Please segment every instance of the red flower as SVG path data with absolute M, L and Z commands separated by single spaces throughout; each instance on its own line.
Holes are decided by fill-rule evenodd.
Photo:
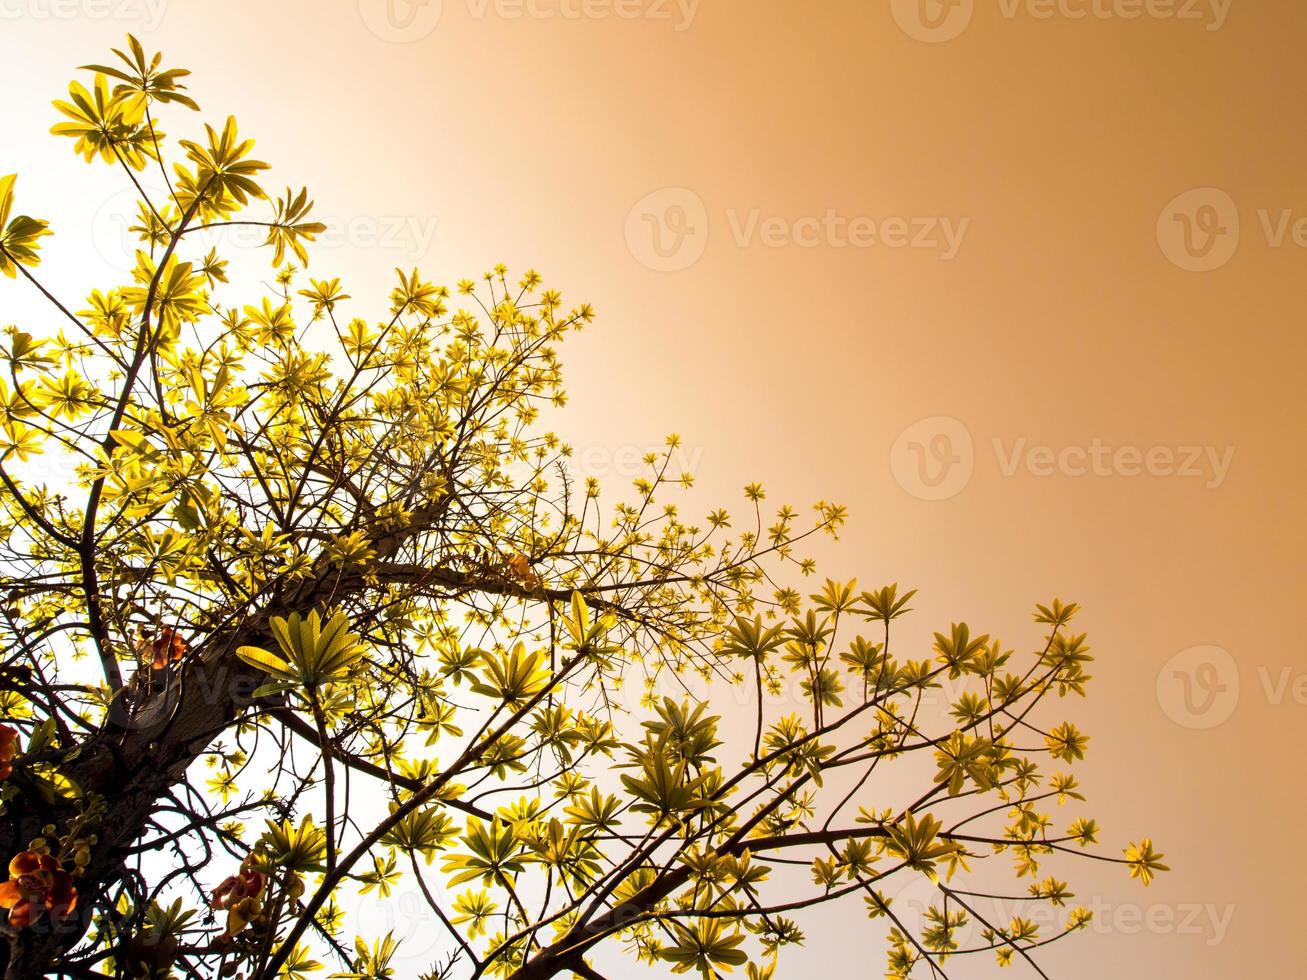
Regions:
M 166 628 L 150 643 L 151 667 L 157 670 L 163 669 L 171 662 L 177 662 L 181 660 L 187 649 L 188 645 L 185 640 L 181 638 L 173 628 Z
M 265 875 L 253 869 L 253 855 L 249 855 L 242 863 L 238 874 L 228 877 L 213 891 L 212 904 L 214 908 L 225 909 L 228 913 L 226 929 L 227 935 L 234 936 L 241 932 L 249 921 L 257 917 L 262 912 L 262 896 L 267 880 Z
M 0 907 L 9 910 L 8 922 L 11 927 L 17 929 L 25 928 L 47 910 L 54 917 L 66 916 L 76 907 L 77 895 L 72 876 L 61 869 L 58 862 L 50 856 L 25 850 L 13 858 L 9 865 L 10 880 L 0 885 Z
M 0 724 L 0 779 L 7 779 L 12 773 L 12 761 L 17 751 L 18 731 L 6 725 Z

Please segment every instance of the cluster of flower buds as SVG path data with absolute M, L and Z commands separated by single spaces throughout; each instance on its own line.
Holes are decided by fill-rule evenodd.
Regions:
M 0 779 L 7 779 L 12 773 L 12 762 L 17 752 L 18 746 L 18 731 L 6 725 L 0 724 Z
M 9 863 L 9 880 L 0 885 L 0 908 L 8 910 L 8 925 L 14 929 L 26 928 L 46 913 L 56 919 L 65 917 L 73 911 L 77 902 L 77 892 L 73 875 L 63 870 L 59 861 L 48 854 L 28 850 L 18 854 Z M 87 858 L 78 865 L 79 871 L 89 859 L 89 846 L 86 851 Z
M 232 937 L 243 931 L 249 923 L 259 923 L 263 910 L 263 902 L 267 886 L 268 876 L 254 869 L 254 854 L 249 854 L 242 863 L 237 874 L 226 878 L 214 891 L 212 897 L 212 907 L 227 910 L 226 935 Z

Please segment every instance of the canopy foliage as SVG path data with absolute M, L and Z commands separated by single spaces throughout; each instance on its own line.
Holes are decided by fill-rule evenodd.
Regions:
M 934 650 L 891 649 L 893 628 L 915 593 L 843 582 L 797 588 L 816 569 L 802 549 L 810 535 L 838 531 L 846 512 L 823 501 L 806 518 L 750 484 L 740 510 L 689 518 L 668 497 L 690 479 L 672 471 L 676 437 L 616 503 L 570 465 L 571 449 L 540 417 L 565 401 L 559 345 L 593 318 L 530 272 L 512 279 L 502 266 L 451 289 L 400 269 L 382 317 L 352 316 L 343 283 L 305 275 L 318 224 L 306 190 L 275 192 L 233 118 L 171 143 L 159 127 L 166 112 L 184 127 L 197 108 L 177 70 L 134 40 L 71 87 L 55 128 L 89 164 L 117 168 L 139 192 L 135 269 L 127 281 L 97 284 L 79 303 L 62 299 L 71 271 L 48 283 L 37 274 L 47 222 L 17 213 L 21 183 L 0 179 L 0 272 L 48 300 L 53 327 L 7 327 L 0 384 L 0 851 L 11 872 L 0 888 L 9 976 L 380 977 L 403 974 L 403 937 L 360 928 L 360 910 L 415 885 L 436 943 L 425 977 L 596 977 L 601 946 L 677 974 L 773 976 L 784 947 L 801 942 L 804 910 L 839 900 L 861 903 L 886 942 L 889 976 L 946 973 L 953 957 L 978 953 L 1034 966 L 1039 949 L 1088 923 L 1055 863 L 1067 852 L 1118 862 L 1146 884 L 1163 866 L 1148 839 L 1104 855 L 1072 774 L 1089 741 L 1070 721 L 1045 717 L 1049 703 L 1084 693 L 1091 656 L 1072 603 L 1038 605 L 1028 654 L 958 623 L 935 635 Z M 238 224 L 266 233 L 273 282 L 230 284 L 229 259 L 205 234 Z M 1060 913 L 1057 927 L 994 911 L 1002 895 Z M 892 898 L 908 879 L 926 880 L 936 896 L 927 908 L 902 908 Z M 667 693 L 692 674 L 711 682 L 712 704 Z

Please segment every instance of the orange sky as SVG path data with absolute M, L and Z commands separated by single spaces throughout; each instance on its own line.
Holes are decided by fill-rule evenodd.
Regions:
M 1082 901 L 1103 900 L 1099 933 L 1049 950 L 1053 977 L 1172 976 L 1289 978 L 1303 864 L 1297 746 L 1307 728 L 1307 664 L 1291 634 L 1304 597 L 1304 416 L 1299 375 L 1307 345 L 1295 308 L 1307 258 L 1307 151 L 1298 107 L 1307 7 L 1253 0 L 904 0 L 530 0 L 213 3 L 148 0 L 0 0 L 0 172 L 19 171 L 20 206 L 53 221 L 46 262 L 81 293 L 121 265 L 116 177 L 78 165 L 65 144 L 43 136 L 74 66 L 98 59 L 130 29 L 196 72 L 193 91 L 213 121 L 233 111 L 281 182 L 309 185 L 337 233 L 314 267 L 381 305 L 393 266 L 416 264 L 446 283 L 504 261 L 597 306 L 601 321 L 566 348 L 572 403 L 559 425 L 598 475 L 623 475 L 625 454 L 681 432 L 699 480 L 695 505 L 734 504 L 745 481 L 764 480 L 778 503 L 836 499 L 851 507 L 851 524 L 823 570 L 872 586 L 896 580 L 923 590 L 906 632 L 914 640 L 961 618 L 1025 651 L 1038 640 L 1028 610 L 1055 595 L 1079 601 L 1098 659 L 1091 696 L 1073 715 L 1094 738 L 1081 776 L 1110 843 L 1152 833 L 1175 870 L 1145 892 L 1116 871 L 1078 870 Z M 782 965 L 785 976 L 848 971 L 846 935 L 865 921 L 857 904 L 808 924 L 810 947 Z M 44 315 L 37 304 L 6 288 L 0 320 Z M 989 976 L 989 964 L 966 962 L 953 975 Z

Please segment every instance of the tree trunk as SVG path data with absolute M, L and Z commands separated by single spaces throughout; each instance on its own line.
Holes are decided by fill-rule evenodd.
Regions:
M 76 881 L 79 897 L 75 911 L 63 922 L 52 923 L 48 916 L 11 936 L 7 980 L 26 980 L 51 972 L 87 931 L 96 897 L 103 898 L 124 873 L 127 851 L 142 838 L 153 810 L 218 734 L 230 726 L 264 677 L 233 654 L 238 645 L 268 645 L 266 613 L 258 625 L 216 635 L 182 663 L 166 685 L 152 691 L 149 670 L 140 671 L 115 701 L 102 728 L 65 753 L 59 768 L 87 794 L 103 797 L 108 807 L 103 820 L 92 830 L 99 837 L 83 876 Z M 25 849 L 49 822 L 61 826 L 72 811 L 66 804 L 46 805 L 35 792 L 25 792 L 10 801 L 5 822 L 0 827 L 0 853 L 8 857 Z

